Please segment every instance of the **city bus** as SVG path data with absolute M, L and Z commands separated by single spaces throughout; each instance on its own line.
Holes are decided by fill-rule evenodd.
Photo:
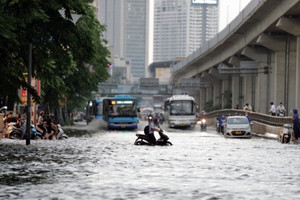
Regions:
M 93 119 L 98 119 L 102 120 L 103 118 L 103 99 L 98 100 L 94 99 L 96 100 L 89 100 L 86 107 L 86 121 L 88 125 Z
M 107 98 L 103 100 L 103 118 L 106 123 L 107 121 L 107 127 L 109 130 L 114 129 L 137 129 L 138 125 L 137 103 L 137 99 L 128 95 L 115 95 L 117 96 Z
M 170 128 L 179 127 L 190 127 L 194 128 L 196 123 L 196 108 L 195 101 L 193 97 L 188 95 L 173 95 L 173 96 L 165 100 L 164 104 L 164 108 L 165 120 L 168 125 Z

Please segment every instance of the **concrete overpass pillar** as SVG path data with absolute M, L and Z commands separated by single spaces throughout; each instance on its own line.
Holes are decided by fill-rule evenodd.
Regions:
M 227 82 L 225 81 L 224 83 L 224 80 L 228 80 L 228 76 L 229 75 L 224 75 L 219 73 L 218 69 L 215 67 L 209 69 L 208 74 L 210 74 L 211 75 L 213 80 L 214 80 L 213 85 L 214 83 L 214 106 L 219 105 L 223 108 L 224 106 L 223 95 L 225 90 L 228 90 L 228 81 Z M 225 87 L 224 85 L 225 83 Z
M 226 101 L 224 94 L 230 90 L 231 92 L 231 89 L 229 87 L 229 78 L 225 79 L 222 79 L 222 97 L 221 101 L 222 107 L 223 108 L 225 107 L 227 102 Z
M 213 100 L 213 106 L 220 105 L 220 98 L 219 98 L 221 95 L 221 80 L 216 77 L 205 71 L 201 75 L 201 80 L 206 82 L 211 83 L 209 87 L 207 88 L 207 92 L 206 96 L 208 102 L 208 100 Z
M 252 107 L 253 106 L 252 99 L 253 94 L 253 90 L 252 85 L 253 87 L 252 80 L 252 76 L 248 75 L 244 75 L 243 78 L 243 82 L 242 86 L 243 86 L 242 92 L 243 90 L 242 96 L 243 94 L 243 101 L 242 105 L 247 104 L 245 103 L 249 103 Z
M 206 101 L 206 88 L 204 87 L 200 87 L 200 93 L 199 104 L 199 108 L 200 112 L 203 111 L 204 106 Z
M 217 81 L 215 81 L 217 82 L 213 84 L 213 96 L 214 104 L 212 105 L 216 106 L 221 105 L 221 81 L 219 80 Z
M 259 69 L 258 71 L 258 75 L 252 76 L 245 76 L 243 84 L 243 89 L 244 103 L 249 102 L 252 106 L 252 108 L 256 111 L 264 113 L 267 111 L 268 105 L 266 105 L 269 98 L 270 92 L 267 85 L 258 84 L 258 81 L 262 82 L 264 78 L 268 80 L 270 77 L 270 75 L 266 75 L 262 74 L 262 68 L 266 66 L 271 65 L 272 61 L 271 58 L 271 53 L 268 49 L 261 46 L 246 46 L 241 53 L 243 55 L 256 62 Z M 258 91 L 267 91 L 262 93 Z M 268 83 L 266 80 L 266 84 L 269 84 Z
M 277 108 L 277 105 L 281 102 L 283 102 L 286 104 L 284 101 L 285 87 L 285 53 L 283 52 L 275 52 L 275 58 L 274 69 L 270 70 L 272 71 L 271 74 L 271 86 L 270 97 L 270 101 L 274 102 L 274 103 Z
M 287 61 L 286 51 L 287 49 L 287 40 L 286 36 L 261 34 L 258 38 L 256 42 L 261 45 L 275 52 L 271 55 L 274 56 L 274 64 L 271 65 L 271 72 L 269 76 L 270 80 L 270 99 L 268 103 L 269 105 L 272 101 L 276 105 L 278 105 L 281 101 L 285 104 L 289 103 L 288 102 L 284 102 L 287 96 L 285 95 L 286 91 L 285 88 L 289 87 L 286 81 L 286 73 L 289 73 L 289 71 L 286 71 Z
M 300 104 L 300 93 L 299 89 L 300 85 L 300 48 L 300 19 L 297 17 L 281 17 L 278 21 L 276 25 L 276 27 L 290 34 L 291 41 L 290 50 L 292 51 L 288 57 L 289 58 L 290 56 L 289 63 L 289 88 L 288 95 L 289 93 L 288 103 L 288 107 L 290 111 L 294 108 L 299 108 Z M 291 36 L 292 35 L 296 37 L 294 43 L 293 41 L 294 37 L 293 39 Z
M 210 85 L 206 87 L 206 101 L 204 102 L 210 101 L 208 100 L 213 100 L 213 87 L 214 86 Z
M 256 86 L 255 104 L 255 108 L 254 106 L 255 111 L 262 113 L 267 113 L 267 109 L 270 102 L 267 102 L 268 82 L 267 74 L 259 73 L 257 77 L 256 78 Z M 263 67 L 266 65 L 264 64 L 260 64 L 259 67 Z
M 236 106 L 237 105 L 239 105 L 240 101 L 239 103 L 240 97 L 240 76 L 238 75 L 233 75 L 232 78 L 232 90 L 231 88 L 232 94 L 232 108 Z
M 296 93 L 297 89 L 298 91 L 299 89 L 300 88 L 296 87 L 296 83 L 297 79 L 296 80 L 297 72 L 297 64 L 296 66 L 297 61 L 296 60 L 297 56 L 297 52 L 295 51 L 290 53 L 290 59 L 289 76 L 289 93 L 288 91 L 289 96 L 288 101 L 288 105 L 287 109 L 289 109 L 288 113 L 286 114 L 292 115 L 292 110 L 293 108 L 297 108 L 296 105 L 297 98 Z

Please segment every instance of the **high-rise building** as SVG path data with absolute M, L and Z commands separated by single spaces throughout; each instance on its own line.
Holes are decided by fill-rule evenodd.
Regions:
M 148 64 L 148 59 L 149 25 L 148 27 L 149 19 L 149 0 L 95 0 L 94 5 L 97 5 L 98 9 L 97 14 L 100 23 L 106 26 L 106 30 L 104 33 L 104 37 L 108 42 L 107 46 L 111 53 L 113 58 L 122 58 L 128 61 L 127 63 L 131 68 L 131 74 L 134 79 L 137 79 L 145 77 L 146 67 Z
M 214 37 L 218 31 L 218 0 L 212 0 L 208 1 L 202 0 L 155 0 L 154 5 L 154 24 L 153 47 L 153 61 L 157 62 L 162 61 L 173 60 L 178 57 L 185 57 L 191 54 L 207 41 Z

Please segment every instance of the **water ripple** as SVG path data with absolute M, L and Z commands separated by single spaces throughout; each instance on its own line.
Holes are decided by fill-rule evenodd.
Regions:
M 202 133 L 195 131 L 187 130 L 165 131 L 174 145 L 166 147 L 152 146 L 134 146 L 135 132 L 123 132 L 96 130 L 85 130 L 82 126 L 79 130 L 68 129 L 69 140 L 58 141 L 33 141 L 30 146 L 25 146 L 25 141 L 7 140 L 0 140 L 0 199 L 142 199 L 241 199 L 300 199 L 299 181 L 300 177 L 299 166 L 300 150 L 299 145 L 284 145 L 272 140 L 261 139 L 241 140 L 231 140 L 215 133 Z

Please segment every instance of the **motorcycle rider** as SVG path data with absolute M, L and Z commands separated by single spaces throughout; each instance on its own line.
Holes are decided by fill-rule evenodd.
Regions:
M 156 143 L 156 139 L 154 135 L 154 131 L 160 132 L 159 131 L 161 130 L 155 126 L 155 121 L 152 115 L 149 115 L 148 117 L 149 129 L 148 136 L 152 145 L 155 145 Z
M 279 105 L 276 109 L 277 115 L 278 116 L 285 116 L 285 114 L 286 110 L 281 101 Z
M 160 128 L 160 118 L 158 113 L 156 113 L 153 119 L 154 123 L 155 126 L 159 128 Z
M 224 124 L 227 120 L 227 119 L 223 114 L 222 116 L 218 118 L 219 126 L 219 131 L 223 133 L 224 127 L 222 126 L 224 126 L 223 122 Z

